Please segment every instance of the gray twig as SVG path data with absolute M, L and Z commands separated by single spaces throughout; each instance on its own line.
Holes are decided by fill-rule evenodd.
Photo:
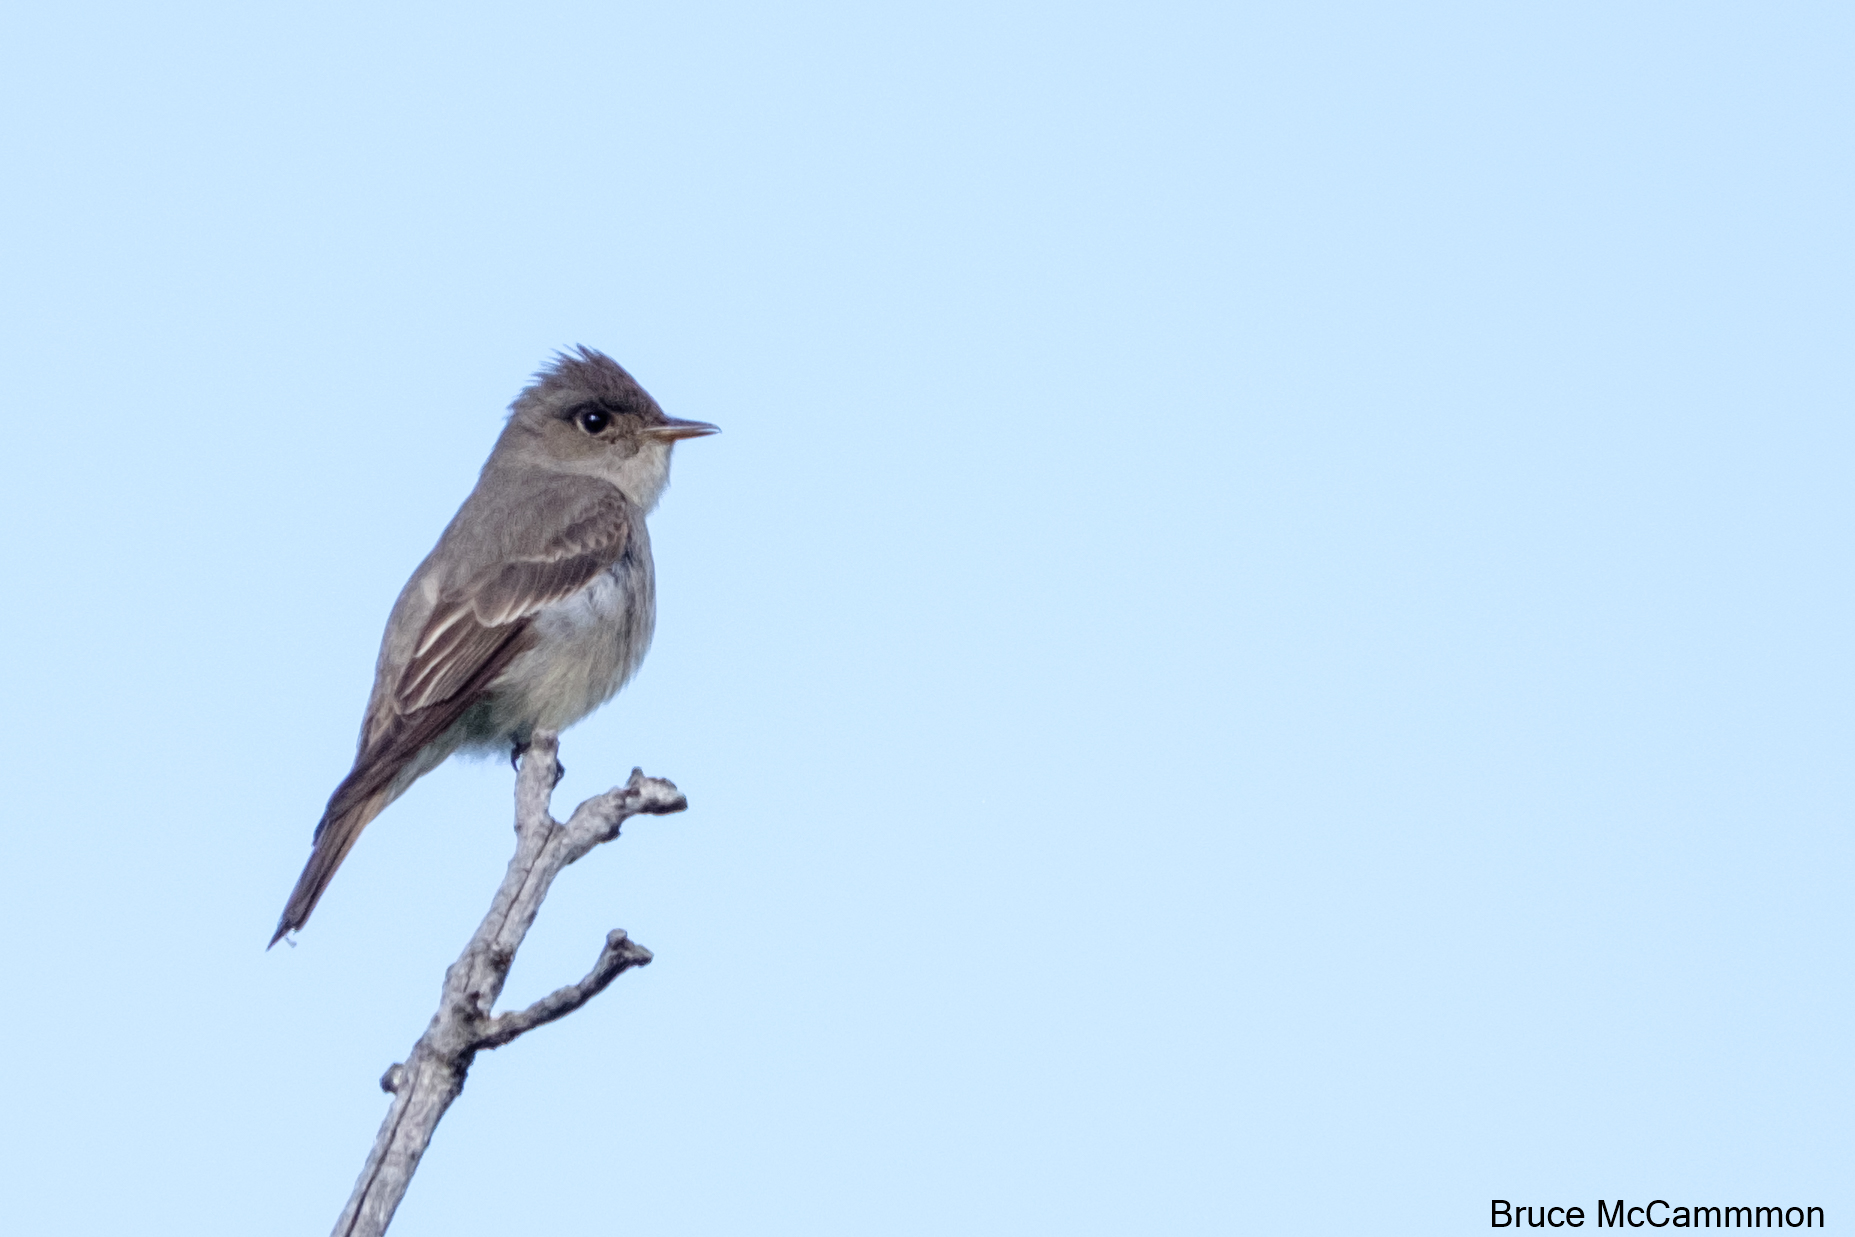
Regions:
M 497 1047 L 583 1006 L 626 970 L 650 963 L 652 954 L 618 929 L 611 933 L 588 975 L 515 1012 L 492 1014 L 516 954 L 556 875 L 597 845 L 616 838 L 624 821 L 634 815 L 680 813 L 688 803 L 672 783 L 633 771 L 627 784 L 582 803 L 563 826 L 550 817 L 549 803 L 556 776 L 557 735 L 536 732 L 522 761 L 516 787 L 516 851 L 486 916 L 457 961 L 447 969 L 439 1009 L 405 1062 L 389 1067 L 379 1084 L 394 1097 L 353 1193 L 333 1231 L 336 1237 L 379 1237 L 384 1234 L 441 1117 L 462 1090 L 467 1072 L 478 1050 Z

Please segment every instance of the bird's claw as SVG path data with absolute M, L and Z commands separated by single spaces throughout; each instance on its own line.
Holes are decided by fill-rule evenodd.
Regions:
M 523 740 L 512 740 L 511 763 L 512 768 L 519 773 L 521 761 L 531 746 L 530 742 Z M 566 771 L 556 756 L 554 763 L 553 780 L 552 786 L 557 787 L 565 775 Z

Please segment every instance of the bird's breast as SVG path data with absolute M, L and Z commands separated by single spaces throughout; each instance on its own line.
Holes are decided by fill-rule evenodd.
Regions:
M 514 662 L 494 690 L 517 729 L 562 730 L 606 702 L 635 673 L 647 652 L 654 625 L 654 581 L 647 543 L 639 554 L 632 550 L 578 592 L 539 611 L 534 618 L 535 645 Z

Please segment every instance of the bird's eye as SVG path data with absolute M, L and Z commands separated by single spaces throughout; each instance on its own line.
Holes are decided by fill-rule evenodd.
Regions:
M 579 426 L 588 434 L 596 435 L 604 431 L 611 423 L 611 415 L 599 408 L 586 408 L 579 412 L 576 419 Z

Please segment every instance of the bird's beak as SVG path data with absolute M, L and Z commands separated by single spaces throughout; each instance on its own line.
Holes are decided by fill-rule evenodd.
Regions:
M 645 437 L 672 442 L 683 439 L 700 437 L 719 433 L 719 427 L 705 422 L 666 417 L 663 424 L 644 428 L 642 432 Z

